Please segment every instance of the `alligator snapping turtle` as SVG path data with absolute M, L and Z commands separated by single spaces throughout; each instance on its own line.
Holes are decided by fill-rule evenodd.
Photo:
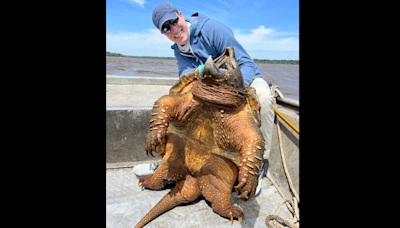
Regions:
M 170 94 L 161 97 L 155 102 L 150 119 L 150 128 L 146 136 L 146 153 L 153 156 L 152 151 L 159 153 L 164 159 L 153 175 L 141 175 L 138 185 L 151 189 L 162 189 L 170 179 L 176 181 L 174 188 L 166 195 L 158 203 L 135 227 L 142 227 L 154 218 L 166 211 L 180 204 L 194 201 L 201 195 L 210 202 L 213 210 L 220 215 L 231 219 L 236 218 L 240 221 L 240 216 L 244 216 L 242 211 L 239 207 L 229 204 L 232 190 L 244 192 L 238 198 L 248 197 L 245 202 L 254 196 L 258 182 L 258 173 L 261 166 L 264 150 L 264 140 L 259 128 L 261 124 L 259 114 L 260 104 L 254 88 L 244 85 L 243 78 L 232 47 L 227 47 L 224 53 L 213 61 L 210 55 L 200 74 L 197 69 L 180 76 L 180 81 L 170 89 Z

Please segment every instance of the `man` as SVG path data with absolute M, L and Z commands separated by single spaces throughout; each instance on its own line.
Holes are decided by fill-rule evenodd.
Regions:
M 261 131 L 265 140 L 265 146 L 264 159 L 268 159 L 270 151 L 274 115 L 273 106 L 273 99 L 268 84 L 262 77 L 258 67 L 244 49 L 235 38 L 231 29 L 219 22 L 211 19 L 200 13 L 195 13 L 189 18 L 185 20 L 180 12 L 173 6 L 166 2 L 162 2 L 154 8 L 152 16 L 153 24 L 160 30 L 162 34 L 175 43 L 171 47 L 174 51 L 175 56 L 178 62 L 179 75 L 192 71 L 196 68 L 201 71 L 206 60 L 211 55 L 213 60 L 224 53 L 226 47 L 230 46 L 234 47 L 235 55 L 244 79 L 244 84 L 255 88 L 260 100 L 261 106 L 260 114 L 261 118 Z M 134 171 L 137 176 L 153 174 L 162 160 L 158 160 L 156 163 L 139 165 L 134 167 Z M 264 175 L 264 165 L 262 165 L 259 174 L 259 182 L 257 188 L 255 198 L 261 193 L 261 182 Z

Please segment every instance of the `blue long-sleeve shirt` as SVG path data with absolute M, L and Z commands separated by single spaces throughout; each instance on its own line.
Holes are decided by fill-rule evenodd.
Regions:
M 243 76 L 245 86 L 250 84 L 255 77 L 262 77 L 258 67 L 240 44 L 235 38 L 231 29 L 218 21 L 213 20 L 200 13 L 195 13 L 189 18 L 185 20 L 191 24 L 190 28 L 190 45 L 195 56 L 186 53 L 182 53 L 179 49 L 176 43 L 170 47 L 174 50 L 175 57 L 176 57 L 179 70 L 179 75 L 192 71 L 201 64 L 204 64 L 209 55 L 214 59 L 224 53 L 226 47 L 231 46 L 234 48 L 236 58 Z

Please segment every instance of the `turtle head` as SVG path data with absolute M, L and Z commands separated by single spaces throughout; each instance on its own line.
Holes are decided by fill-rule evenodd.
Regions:
M 241 72 L 232 46 L 225 48 L 225 52 L 214 60 L 212 59 L 211 54 L 207 59 L 202 70 L 199 75 L 201 80 L 206 81 L 214 81 L 214 83 L 224 84 L 228 86 L 239 90 L 244 89 L 244 84 L 243 77 Z

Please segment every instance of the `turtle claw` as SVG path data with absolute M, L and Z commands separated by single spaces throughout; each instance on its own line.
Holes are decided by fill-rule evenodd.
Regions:
M 141 187 L 141 191 L 143 191 L 143 189 L 147 187 L 148 189 L 152 189 L 151 180 L 152 175 L 142 175 L 139 177 L 139 181 L 138 186 Z
M 226 215 L 224 216 L 228 216 L 226 217 L 230 218 L 231 224 L 232 226 L 233 222 L 233 218 L 238 218 L 239 224 L 240 226 L 241 222 L 241 216 L 243 216 L 243 220 L 244 220 L 244 216 L 242 211 L 239 207 L 235 206 L 232 206 L 230 209 L 229 213 Z
M 236 189 L 241 188 L 241 187 L 245 185 L 243 184 L 245 183 L 241 182 L 236 186 L 233 187 Z
M 146 150 L 146 155 L 150 154 L 152 157 L 156 157 L 151 153 L 156 152 L 154 153 L 159 153 L 159 151 L 157 151 L 157 147 L 158 145 L 162 145 L 163 138 L 165 138 L 165 130 L 166 132 L 165 128 L 164 130 L 158 132 L 150 131 L 152 130 L 148 131 L 148 132 L 145 139 Z M 160 150 L 161 152 L 161 149 Z
M 152 150 L 150 149 L 146 151 L 146 155 L 150 154 L 153 158 L 155 156 L 152 154 Z
M 150 146 L 153 148 L 151 150 L 155 152 L 157 152 L 156 147 L 155 145 Z M 150 154 L 154 157 L 151 153 Z
M 245 191 L 240 195 L 239 194 L 238 198 L 244 198 L 242 197 L 247 196 L 248 192 L 247 190 Z

